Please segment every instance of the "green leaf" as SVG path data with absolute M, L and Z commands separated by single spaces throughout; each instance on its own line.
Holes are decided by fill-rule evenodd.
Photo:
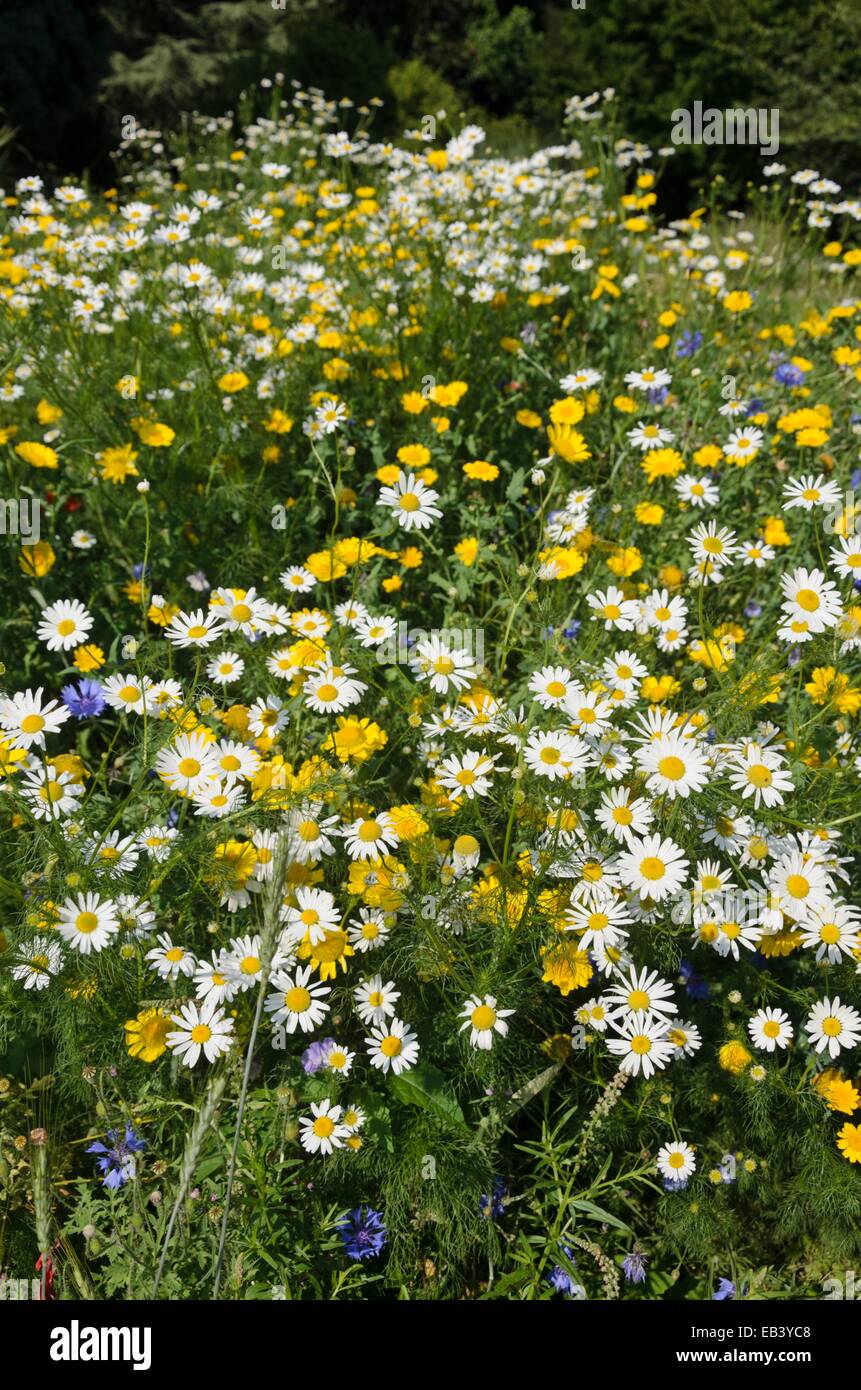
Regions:
M 581 1211 L 598 1221 L 631 1235 L 635 1234 L 628 1225 L 601 1207 L 587 1199 L 574 1199 L 571 1203 L 572 1208 Z
M 524 487 L 525 469 L 521 468 L 517 468 L 512 477 L 506 489 L 506 499 L 511 502 L 516 502 L 523 493 Z
M 459 1104 L 447 1088 L 446 1077 L 438 1069 L 428 1064 L 421 1063 L 409 1071 L 397 1076 L 391 1076 L 389 1082 L 390 1088 L 396 1098 L 404 1103 L 417 1106 L 466 1127 L 466 1121 Z
M 563 1063 L 554 1063 L 520 1088 L 511 1096 L 509 1106 L 511 1110 L 518 1109 L 527 1104 L 548 1085 L 549 1085 L 561 1069 Z

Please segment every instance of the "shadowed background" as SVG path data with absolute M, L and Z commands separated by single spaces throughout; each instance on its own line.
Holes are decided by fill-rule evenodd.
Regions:
M 276 71 L 334 97 L 385 100 L 372 129 L 392 136 L 442 108 L 456 127 L 461 114 L 486 126 L 492 145 L 508 154 L 535 147 L 537 141 L 557 138 L 565 97 L 611 85 L 617 89 L 623 131 L 656 147 L 669 144 L 672 109 L 704 106 L 779 108 L 782 161 L 793 167 L 809 165 L 841 182 L 849 196 L 857 191 L 861 154 L 856 112 L 861 104 L 861 4 L 853 0 L 629 0 L 587 0 L 581 10 L 561 0 L 226 0 L 0 0 L 0 178 L 31 172 L 66 175 L 88 172 L 104 184 L 112 181 L 111 151 L 118 143 L 123 114 L 151 126 L 169 126 L 183 109 L 222 114 L 249 84 Z M 665 189 L 682 210 L 709 177 L 719 172 L 739 199 L 748 180 L 758 179 L 762 162 L 755 148 L 679 147 Z

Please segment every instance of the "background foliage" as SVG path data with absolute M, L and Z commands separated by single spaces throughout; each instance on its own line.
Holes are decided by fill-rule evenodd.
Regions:
M 672 110 L 700 100 L 707 106 L 779 108 L 782 160 L 824 169 L 835 178 L 851 183 L 859 167 L 858 105 L 861 98 L 861 9 L 854 0 L 731 0 L 586 0 L 584 9 L 573 9 L 568 0 L 435 0 L 364 0 L 146 0 L 114 0 L 82 7 L 79 0 L 7 0 L 0 19 L 0 124 L 15 137 L 0 140 L 0 164 L 17 172 L 51 165 L 61 174 L 89 170 L 108 183 L 123 114 L 149 125 L 175 122 L 184 109 L 221 113 L 252 79 L 278 68 L 288 77 L 363 102 L 376 95 L 387 103 L 377 120 L 392 133 L 439 108 L 483 122 L 502 149 L 517 150 L 553 133 L 565 97 L 612 85 L 619 95 L 621 121 L 627 131 L 657 146 L 669 143 Z M 665 190 L 680 207 L 697 194 L 706 172 L 722 174 L 738 197 L 761 167 L 757 150 L 741 147 L 681 147 Z

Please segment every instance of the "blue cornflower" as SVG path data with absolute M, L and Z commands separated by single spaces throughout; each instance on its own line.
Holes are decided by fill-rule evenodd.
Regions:
M 680 964 L 680 975 L 685 986 L 686 992 L 690 997 L 699 1000 L 706 1000 L 709 996 L 709 987 L 707 982 L 697 975 L 692 964 L 688 961 L 682 960 Z
M 101 683 L 94 679 L 84 678 L 79 680 L 77 686 L 70 684 L 61 688 L 61 698 L 72 715 L 79 719 L 100 715 L 106 706 L 106 701 Z
M 335 1045 L 335 1039 L 330 1037 L 319 1041 L 312 1042 L 304 1051 L 301 1059 L 303 1068 L 306 1074 L 313 1074 L 320 1070 L 325 1064 L 329 1053 Z
M 756 618 L 762 614 L 762 606 L 757 602 L 753 600 L 749 600 L 744 609 L 744 615 L 751 619 Z
M 346 1253 L 351 1259 L 361 1261 L 372 1258 L 381 1253 L 387 1241 L 387 1231 L 382 1220 L 382 1214 L 373 1210 L 370 1206 L 364 1207 L 360 1206 L 344 1216 L 338 1226 Z
M 546 1278 L 557 1294 L 574 1299 L 583 1300 L 586 1296 L 585 1291 L 581 1285 L 577 1284 L 567 1271 L 561 1265 L 555 1265 Z M 576 1267 L 576 1261 L 570 1248 L 560 1242 L 560 1248 L 572 1265 Z
M 766 408 L 764 402 L 758 398 L 754 398 L 749 403 L 745 412 L 746 417 L 763 413 Z
M 681 335 L 675 350 L 675 355 L 682 359 L 691 357 L 702 346 L 703 340 L 703 333 L 698 330 L 692 331 L 685 329 Z
M 491 1194 L 481 1194 L 479 1201 L 479 1210 L 481 1215 L 493 1220 L 500 1220 L 505 1215 L 504 1200 L 506 1193 L 506 1185 L 503 1177 L 497 1175 L 494 1179 Z
M 635 1250 L 625 1256 L 622 1265 L 623 1272 L 627 1281 L 638 1284 L 645 1281 L 646 1273 L 645 1265 L 648 1257 L 642 1252 Z
M 135 1154 L 144 1149 L 146 1141 L 138 1137 L 132 1127 L 127 1125 L 121 1140 L 119 1129 L 111 1129 L 107 1134 L 108 1145 L 96 1141 L 86 1149 L 87 1153 L 100 1154 L 96 1164 L 103 1175 L 103 1184 L 112 1189 L 117 1189 L 136 1176 L 136 1165 Z
M 144 577 L 150 578 L 152 572 L 150 564 L 145 566 L 141 563 L 136 563 L 132 569 L 132 573 L 135 580 L 140 580 Z
M 656 387 L 649 389 L 646 393 L 646 399 L 650 405 L 661 405 L 665 403 L 668 398 L 670 393 L 667 387 Z
M 679 1193 L 683 1191 L 688 1187 L 689 1179 L 686 1177 L 675 1179 L 664 1176 L 662 1179 L 663 1186 L 666 1192 L 671 1193 Z
M 850 487 L 854 490 L 861 488 L 861 468 L 857 468 L 850 474 Z
M 778 384 L 791 387 L 796 387 L 802 384 L 804 379 L 804 374 L 802 370 L 790 363 L 781 363 L 776 369 L 774 373 L 774 379 Z
M 734 1297 L 736 1292 L 736 1287 L 733 1282 L 720 1276 L 718 1289 L 712 1296 L 712 1301 L 720 1301 L 730 1299 Z
M 573 620 L 570 624 L 563 629 L 563 636 L 569 639 L 575 638 L 578 634 L 582 625 L 581 620 Z

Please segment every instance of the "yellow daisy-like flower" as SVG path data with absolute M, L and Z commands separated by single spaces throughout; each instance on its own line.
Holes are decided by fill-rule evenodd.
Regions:
M 15 453 L 26 462 L 32 466 L 38 468 L 57 469 L 59 462 L 59 456 L 55 450 L 41 443 L 32 441 L 23 441 L 15 446 Z
M 431 399 L 436 405 L 446 408 L 456 407 L 468 389 L 468 384 L 459 380 L 446 385 L 440 384 L 433 387 L 430 393 Z
M 5 739 L 0 739 L 0 776 L 5 778 L 18 770 L 18 765 L 27 759 L 28 755 L 25 749 L 17 748 L 9 741 Z
M 750 308 L 753 302 L 751 294 L 747 291 L 731 291 L 723 298 L 723 306 L 731 313 L 741 313 Z
M 454 553 L 458 560 L 466 567 L 470 567 L 474 564 L 478 554 L 479 548 L 479 543 L 477 537 L 466 537 L 457 544 L 454 548 Z
M 856 1088 L 849 1080 L 838 1078 L 830 1081 L 823 1091 L 824 1097 L 831 1110 L 851 1116 L 861 1105 L 861 1096 Z
M 486 461 L 478 460 L 463 464 L 463 471 L 466 476 L 476 481 L 494 481 L 499 475 L 500 470 L 497 466 Z
M 424 444 L 412 444 L 403 446 L 397 450 L 397 460 L 407 468 L 418 469 L 423 468 L 430 462 L 431 456 L 430 450 Z
M 161 1008 L 151 1008 L 142 1011 L 133 1019 L 125 1022 L 125 1042 L 129 1056 L 141 1060 L 146 1063 L 154 1063 L 166 1050 L 166 1036 L 174 1027 L 173 1019 Z
M 585 987 L 592 978 L 593 970 L 588 959 L 588 953 L 579 949 L 575 941 L 566 941 L 558 945 L 541 948 L 544 972 L 541 981 L 554 985 L 565 997 L 574 990 Z
M 124 483 L 128 477 L 138 477 L 139 473 L 134 461 L 139 457 L 137 453 L 129 443 L 121 446 L 114 446 L 106 449 L 96 456 L 97 461 L 101 467 L 101 477 L 115 485 Z
M 347 565 L 331 551 L 320 551 L 309 555 L 305 562 L 306 567 L 319 582 L 326 582 L 343 577 L 347 572 Z
M 339 965 L 344 973 L 347 969 L 346 958 L 355 954 L 353 948 L 348 941 L 346 932 L 339 929 L 326 931 L 324 939 L 313 946 L 309 941 L 302 942 L 297 949 L 297 957 L 302 960 L 310 960 L 312 967 L 319 971 L 321 980 L 335 979 Z
M 418 839 L 429 833 L 430 828 L 427 822 L 417 809 L 409 803 L 391 807 L 389 813 L 392 823 L 392 827 L 399 840 L 407 842 Z
M 405 569 L 417 569 L 424 563 L 424 556 L 422 551 L 419 547 L 411 546 L 405 548 L 399 555 L 399 562 Z
M 569 463 L 576 463 L 585 461 L 592 457 L 583 436 L 569 425 L 562 423 L 548 427 L 547 436 L 552 453 Z
M 244 389 L 250 384 L 248 376 L 243 371 L 234 371 L 223 374 L 217 381 L 217 385 L 220 390 L 228 394 L 236 393 Z
M 137 420 L 132 422 L 132 426 L 136 431 L 141 442 L 150 447 L 167 447 L 171 445 L 175 437 L 175 431 L 161 422 Z
M 670 448 L 659 448 L 648 452 L 642 459 L 641 466 L 651 484 L 659 478 L 665 477 L 674 478 L 684 469 L 684 462 L 682 456 L 677 450 Z
M 720 1067 L 734 1075 L 739 1075 L 753 1060 L 752 1055 L 744 1045 L 737 1041 L 730 1041 L 721 1046 L 718 1055 L 718 1059 Z
M 272 410 L 268 418 L 264 423 L 264 429 L 268 432 L 279 433 L 288 433 L 293 429 L 294 420 L 283 411 L 277 408 Z
M 365 761 L 388 742 L 388 736 L 386 732 L 367 718 L 361 718 L 346 716 L 337 716 L 335 729 L 320 746 L 323 752 L 333 752 L 341 763 Z
M 662 523 L 665 513 L 664 509 L 660 504 L 645 502 L 640 502 L 635 505 L 635 518 L 640 524 L 657 526 Z
M 557 425 L 563 424 L 571 426 L 576 425 L 585 417 L 586 409 L 582 402 L 569 396 L 553 403 L 550 409 L 550 420 Z
M 26 576 L 39 578 L 43 577 L 52 569 L 56 561 L 56 555 L 51 545 L 45 541 L 39 541 L 32 545 L 27 544 L 22 546 L 18 561 L 19 567 Z
M 83 673 L 87 673 L 100 668 L 105 662 L 105 655 L 103 650 L 95 644 L 85 644 L 75 649 L 73 660 L 74 667 Z
M 861 1163 L 861 1126 L 846 1123 L 839 1132 L 837 1138 L 837 1144 L 844 1158 L 851 1163 Z

